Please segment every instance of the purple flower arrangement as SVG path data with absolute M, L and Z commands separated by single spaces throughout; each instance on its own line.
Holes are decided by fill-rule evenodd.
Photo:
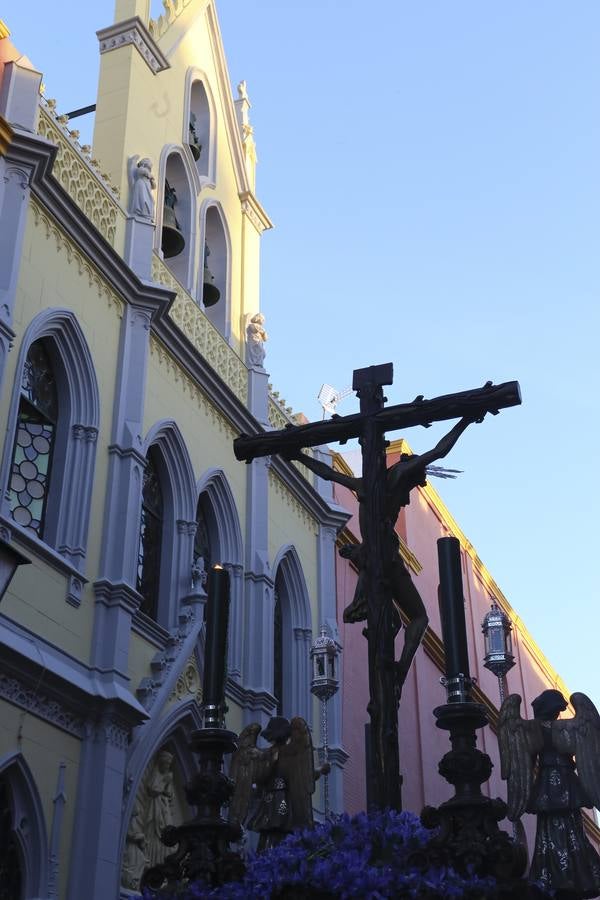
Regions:
M 487 900 L 505 895 L 498 888 L 494 879 L 462 876 L 453 870 L 445 867 L 424 869 L 419 865 L 420 852 L 432 835 L 413 813 L 387 810 L 373 814 L 343 815 L 325 823 L 291 834 L 277 848 L 249 857 L 244 881 L 224 885 L 213 889 L 199 883 L 192 884 L 173 894 L 145 894 L 146 900 L 204 900 L 210 898 L 217 900 L 326 900 L 357 898 L 364 900 L 384 900 L 388 898 L 415 898 L 421 900 L 432 898 L 468 898 L 472 900 Z

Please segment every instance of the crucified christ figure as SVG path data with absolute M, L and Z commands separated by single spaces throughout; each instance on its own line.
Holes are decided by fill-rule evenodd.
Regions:
M 409 504 L 411 489 L 426 484 L 426 467 L 433 462 L 446 456 L 454 446 L 460 436 L 472 422 L 482 422 L 482 416 L 476 419 L 464 417 L 429 451 L 419 455 L 402 454 L 399 461 L 387 469 L 385 504 L 385 577 L 389 584 L 392 598 L 397 610 L 401 611 L 408 619 L 401 656 L 396 665 L 396 678 L 399 695 L 413 659 L 427 628 L 428 616 L 421 597 L 401 556 L 399 538 L 394 528 L 401 508 Z M 343 618 L 347 624 L 366 620 L 368 600 L 365 589 L 367 581 L 366 570 L 369 564 L 368 553 L 365 544 L 343 546 L 339 552 L 342 557 L 349 559 L 358 567 L 359 575 L 353 600 L 344 611 Z M 359 521 L 361 533 L 364 537 L 365 498 L 362 478 L 345 475 L 299 451 L 286 457 L 299 461 L 320 477 L 343 485 L 355 492 L 359 503 Z M 397 629 L 401 628 L 399 614 L 397 620 Z

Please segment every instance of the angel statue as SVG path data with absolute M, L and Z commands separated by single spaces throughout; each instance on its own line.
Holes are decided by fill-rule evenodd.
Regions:
M 247 828 L 259 833 L 258 852 L 277 845 L 289 833 L 298 828 L 310 827 L 313 823 L 312 796 L 317 778 L 330 772 L 330 765 L 326 763 L 315 769 L 313 745 L 308 725 L 300 716 L 290 720 L 279 715 L 271 718 L 261 736 L 272 745 L 265 749 L 256 749 L 256 741 L 261 727 L 256 723 L 246 728 L 240 736 L 240 746 L 233 758 L 231 774 L 236 784 L 230 807 L 230 819 L 241 823 L 247 820 Z M 257 793 L 255 808 L 248 817 L 254 785 Z
M 558 690 L 545 690 L 532 703 L 534 718 L 530 720 L 522 719 L 520 714 L 521 696 L 510 694 L 502 705 L 499 716 L 498 730 L 502 778 L 507 781 L 508 817 L 513 822 L 518 821 L 525 811 L 537 814 L 537 831 L 529 878 L 562 899 L 593 898 L 600 894 L 600 857 L 586 837 L 581 808 L 600 807 L 600 715 L 592 702 L 584 693 L 575 693 L 569 698 L 576 714 L 572 719 L 558 719 L 559 714 L 569 705 Z

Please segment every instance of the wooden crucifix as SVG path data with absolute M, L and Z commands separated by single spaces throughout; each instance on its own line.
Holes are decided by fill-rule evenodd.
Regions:
M 411 403 L 385 407 L 384 386 L 393 382 L 393 367 L 391 363 L 354 370 L 352 386 L 360 401 L 360 413 L 249 436 L 243 434 L 233 442 L 236 459 L 249 462 L 258 457 L 277 454 L 287 459 L 298 459 L 322 477 L 345 484 L 357 492 L 362 543 L 355 551 L 359 574 L 359 585 L 352 606 L 346 612 L 350 621 L 367 620 L 365 633 L 368 643 L 370 740 L 370 789 L 372 807 L 401 809 L 401 783 L 398 742 L 398 706 L 401 690 L 411 662 L 427 625 L 427 617 L 421 600 L 408 574 L 404 576 L 395 524 L 400 508 L 408 503 L 410 490 L 418 484 L 425 484 L 427 464 L 446 455 L 469 423 L 481 421 L 487 413 L 497 414 L 500 409 L 521 404 L 518 381 L 494 386 L 490 381 L 482 388 L 442 396 L 429 400 L 418 397 Z M 387 469 L 385 432 L 454 418 L 461 419 L 430 453 L 404 459 Z M 342 442 L 358 437 L 362 452 L 362 478 L 350 478 L 302 453 L 302 449 L 329 443 Z M 401 658 L 395 662 L 395 639 L 400 627 L 398 608 L 404 607 L 410 621 Z

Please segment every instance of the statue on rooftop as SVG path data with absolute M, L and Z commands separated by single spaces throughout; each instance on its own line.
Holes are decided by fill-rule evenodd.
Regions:
M 139 156 L 130 157 L 129 164 L 130 200 L 129 209 L 130 215 L 149 220 L 154 219 L 154 204 L 153 191 L 156 187 L 156 183 L 152 173 L 152 161 L 148 158 L 139 159 Z
M 246 328 L 247 342 L 247 361 L 249 366 L 262 368 L 266 354 L 263 344 L 267 341 L 268 336 L 264 326 L 265 319 L 264 314 L 259 313 L 248 317 L 248 323 Z

